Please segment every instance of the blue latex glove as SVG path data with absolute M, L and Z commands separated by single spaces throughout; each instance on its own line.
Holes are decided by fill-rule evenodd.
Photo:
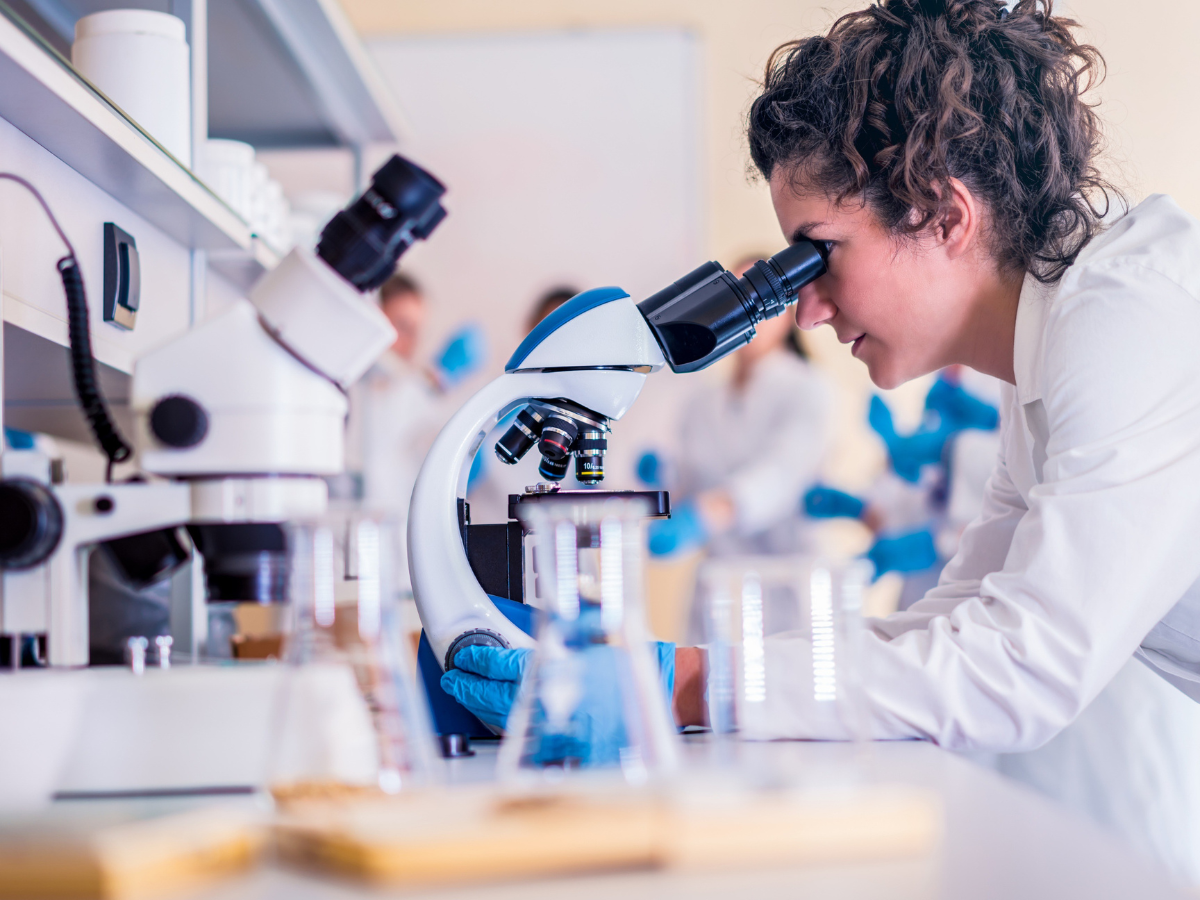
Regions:
M 612 688 L 619 674 L 615 667 L 616 656 L 610 646 L 597 644 L 576 652 L 572 659 L 582 659 L 585 668 L 582 676 L 583 694 L 571 718 L 570 734 L 546 734 L 537 757 L 544 762 L 569 758 L 578 759 L 585 764 L 610 764 L 619 761 L 619 750 L 627 743 L 619 692 Z M 442 688 L 484 722 L 498 728 L 505 728 L 532 655 L 532 650 L 473 646 L 462 649 L 455 657 L 455 668 L 445 673 L 441 680 Z M 675 644 L 656 641 L 654 647 L 659 664 L 661 682 L 669 702 L 673 695 Z M 544 721 L 544 714 L 539 710 L 536 714 Z
M 927 395 L 924 408 L 936 413 L 943 424 L 954 432 L 970 428 L 985 430 L 994 430 L 999 425 L 999 414 L 997 409 L 990 404 L 971 395 L 960 385 L 954 383 L 940 375 Z
M 487 355 L 486 337 L 481 326 L 476 323 L 468 323 L 452 334 L 438 356 L 435 365 L 439 379 L 443 385 L 448 387 L 458 383 L 479 369 Z
M 875 394 L 871 401 L 868 417 L 869 424 L 882 438 L 887 448 L 892 467 L 898 476 L 913 484 L 919 480 L 921 468 L 925 465 L 938 463 L 942 460 L 943 447 L 954 431 L 944 422 L 933 430 L 920 430 L 908 436 L 899 435 L 895 430 L 892 415 L 882 398 Z
M 636 465 L 636 474 L 639 480 L 647 487 L 656 489 L 661 487 L 663 482 L 664 464 L 659 455 L 651 450 L 642 454 L 639 458 Z
M 506 726 L 509 712 L 516 698 L 532 653 L 530 649 L 510 649 L 480 646 L 467 646 L 454 655 L 454 667 L 443 674 L 440 682 L 442 689 L 486 724 L 502 729 Z
M 835 518 L 839 517 L 860 518 L 865 508 L 865 501 L 847 493 L 821 485 L 816 485 L 805 494 L 803 504 L 805 514 L 814 518 Z
M 875 566 L 876 578 L 890 571 L 905 573 L 923 571 L 933 566 L 938 558 L 933 536 L 929 530 L 924 529 L 897 536 L 877 539 L 866 555 Z
M 648 544 L 650 553 L 655 556 L 665 556 L 684 552 L 703 545 L 708 539 L 707 530 L 694 504 L 688 500 L 673 509 L 671 518 L 653 520 L 648 527 Z

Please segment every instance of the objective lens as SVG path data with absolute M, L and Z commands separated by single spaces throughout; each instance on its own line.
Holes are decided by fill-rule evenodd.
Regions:
M 539 468 L 539 472 L 542 476 L 551 481 L 561 481 L 565 476 L 568 468 L 570 456 L 563 456 L 559 458 L 552 458 L 543 456 Z
M 596 429 L 588 429 L 581 432 L 575 444 L 576 464 L 576 479 L 584 484 L 595 485 L 604 479 L 604 455 L 607 449 L 606 432 Z
M 555 460 L 564 459 L 570 454 L 573 445 L 579 433 L 579 423 L 573 419 L 557 414 L 551 414 L 546 420 L 542 428 L 541 438 L 538 447 L 543 457 Z
M 516 464 L 540 438 L 545 419 L 536 408 L 529 406 L 522 410 L 517 416 L 513 424 L 495 446 L 496 455 L 504 463 L 510 465 Z

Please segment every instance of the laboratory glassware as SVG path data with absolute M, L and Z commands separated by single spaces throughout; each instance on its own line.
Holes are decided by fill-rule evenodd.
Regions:
M 806 556 L 773 557 L 741 556 L 708 561 L 701 570 L 699 584 L 705 612 L 701 633 L 707 656 L 707 705 L 710 728 L 718 735 L 740 734 L 745 739 L 767 739 L 787 737 L 787 721 L 801 709 L 809 719 L 820 718 L 819 730 L 829 738 L 861 741 L 867 738 L 859 651 L 862 599 L 871 574 L 870 564 L 860 560 L 841 562 Z M 812 720 L 805 730 L 814 731 Z
M 396 583 L 393 527 L 385 518 L 357 511 L 346 511 L 287 526 L 288 594 L 291 613 L 284 651 L 285 669 L 274 725 L 270 783 L 277 796 L 335 795 L 341 789 L 373 789 L 389 794 L 438 780 L 440 769 L 424 696 L 415 689 L 415 668 L 405 643 L 401 597 Z
M 586 492 L 571 492 L 518 510 L 523 526 L 533 537 L 534 601 L 538 608 L 536 649 L 531 654 L 519 695 L 512 711 L 498 761 L 500 777 L 511 782 L 559 781 L 569 769 L 619 773 L 628 784 L 640 785 L 670 774 L 677 766 L 678 748 L 665 691 L 645 623 L 643 605 L 646 500 L 630 497 L 588 498 Z

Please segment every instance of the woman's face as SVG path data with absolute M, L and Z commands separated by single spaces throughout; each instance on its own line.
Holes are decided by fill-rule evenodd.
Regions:
M 841 206 L 817 192 L 796 191 L 788 174 L 778 169 L 771 178 L 771 194 L 778 220 L 790 244 L 804 239 L 829 242 L 828 272 L 801 290 L 795 319 L 803 330 L 830 324 L 841 342 L 851 344 L 853 355 L 867 365 L 872 381 L 881 388 L 888 389 L 954 362 L 955 348 L 965 330 L 973 269 L 962 264 L 962 258 L 949 254 L 932 233 L 902 240 L 888 233 L 870 209 L 851 200 Z

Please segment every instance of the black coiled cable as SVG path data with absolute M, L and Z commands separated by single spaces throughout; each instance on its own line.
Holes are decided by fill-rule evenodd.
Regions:
M 71 255 L 60 259 L 57 264 L 63 284 L 67 302 L 70 350 L 74 384 L 79 403 L 95 437 L 109 461 L 108 476 L 110 481 L 112 464 L 126 461 L 132 454 L 132 449 L 121 435 L 111 417 L 100 389 L 90 339 L 89 315 L 82 275 L 75 257 Z
M 85 289 L 73 247 L 41 194 L 26 180 L 15 174 L 0 172 L 0 179 L 10 180 L 23 186 L 37 199 L 68 251 L 67 255 L 58 260 L 57 266 L 63 283 L 68 313 L 70 351 L 74 384 L 78 401 L 96 439 L 108 460 L 107 480 L 111 481 L 113 464 L 129 459 L 133 450 L 123 438 L 111 417 L 100 389 L 90 339 L 90 327 Z

